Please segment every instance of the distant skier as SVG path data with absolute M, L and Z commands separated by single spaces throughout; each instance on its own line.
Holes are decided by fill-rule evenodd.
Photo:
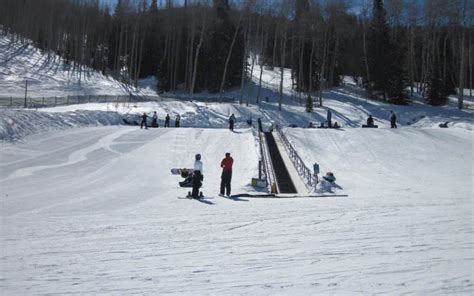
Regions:
M 369 115 L 369 117 L 367 119 L 367 127 L 373 127 L 374 125 L 374 120 L 372 116 L 373 115 Z
M 391 128 L 397 128 L 397 123 L 396 125 L 397 118 L 395 113 L 393 112 L 395 111 L 390 111 L 391 113 L 390 118 Z
M 332 122 L 331 121 L 332 117 L 332 113 L 330 109 L 328 109 L 327 112 L 327 123 L 329 128 L 333 127 L 332 126 Z
M 193 187 L 191 196 L 194 198 L 199 198 L 199 189 L 202 185 L 203 177 L 203 164 L 201 160 L 201 156 L 200 154 L 196 154 L 195 156 L 195 160 L 193 170 Z
M 147 121 L 147 117 L 148 117 L 146 113 L 143 113 L 142 118 L 142 120 L 140 126 L 141 130 L 143 127 L 144 125 L 146 130 L 148 128 Z
M 181 119 L 179 114 L 177 114 L 175 121 L 175 127 L 180 127 L 180 121 Z
M 248 127 L 252 126 L 253 120 L 252 122 L 252 117 L 251 117 L 247 120 L 247 124 L 250 126 Z
M 221 161 L 222 173 L 221 177 L 220 194 L 222 197 L 225 194 L 230 197 L 231 191 L 232 167 L 233 167 L 233 158 L 231 157 L 229 152 L 228 152 L 226 153 L 225 154 L 225 158 Z
M 234 130 L 234 126 L 236 119 L 234 114 L 232 114 L 229 118 L 229 128 L 232 132 Z
M 152 117 L 151 127 L 156 128 L 158 127 L 158 117 L 156 111 L 155 111 Z
M 170 127 L 170 117 L 168 113 L 165 118 L 165 123 L 164 127 Z

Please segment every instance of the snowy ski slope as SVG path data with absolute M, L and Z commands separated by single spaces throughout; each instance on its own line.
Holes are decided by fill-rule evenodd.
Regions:
M 347 129 L 342 131 L 289 129 L 285 132 L 306 161 L 319 161 L 323 170 L 333 170 L 348 197 L 309 199 L 249 199 L 234 201 L 217 197 L 220 175 L 219 163 L 225 152 L 230 151 L 235 159 L 233 193 L 249 191 L 249 179 L 257 174 L 256 143 L 250 131 L 243 128 L 234 134 L 225 129 L 168 129 L 140 130 L 133 127 L 110 126 L 47 132 L 16 144 L 5 144 L 1 149 L 0 183 L 2 203 L 2 220 L 0 280 L 2 293 L 8 295 L 67 293 L 92 294 L 264 294 L 304 295 L 325 294 L 446 294 L 468 295 L 472 293 L 472 220 L 473 212 L 472 131 L 457 129 L 423 129 L 375 130 Z M 205 173 L 203 191 L 212 198 L 212 205 L 190 200 L 176 199 L 187 191 L 176 186 L 181 177 L 168 174 L 170 167 L 189 167 L 196 152 L 202 153 Z

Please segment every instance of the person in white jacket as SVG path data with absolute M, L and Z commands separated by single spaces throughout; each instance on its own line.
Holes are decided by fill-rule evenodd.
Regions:
M 200 154 L 196 154 L 195 156 L 195 160 L 193 170 L 193 187 L 191 196 L 194 198 L 198 198 L 200 197 L 199 193 L 199 189 L 202 185 L 203 175 L 203 164 L 201 160 L 201 156 Z

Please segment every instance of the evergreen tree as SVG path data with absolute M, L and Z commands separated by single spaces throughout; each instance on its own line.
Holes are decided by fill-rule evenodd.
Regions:
M 209 30 L 208 39 L 208 46 L 204 47 L 202 55 L 203 61 L 207 66 L 202 68 L 199 74 L 205 76 L 204 84 L 202 87 L 214 93 L 219 91 L 225 67 L 225 63 L 230 49 L 237 25 L 231 21 L 229 13 L 230 7 L 227 0 L 214 0 L 214 6 L 215 16 L 214 23 Z M 228 64 L 224 89 L 226 89 L 240 85 L 242 70 L 242 61 L 244 49 L 244 36 L 241 28 L 240 28 L 233 47 L 231 56 Z M 199 89 L 199 85 L 195 86 Z
M 409 102 L 407 101 L 408 93 L 407 95 L 408 80 L 405 67 L 404 56 L 405 51 L 399 42 L 397 46 L 391 46 L 391 56 L 394 58 L 390 65 L 389 71 L 389 75 L 387 83 L 387 93 L 390 103 L 401 105 L 405 105 Z
M 160 39 L 156 37 L 160 35 L 160 22 L 158 14 L 158 9 L 157 0 L 152 0 L 151 5 L 147 13 L 146 20 L 146 36 L 144 41 L 145 43 L 143 51 L 143 57 L 141 65 L 141 77 L 147 77 L 151 75 L 157 75 L 158 67 L 160 60 L 160 56 L 162 55 L 160 45 Z
M 443 81 L 441 77 L 441 69 L 438 56 L 434 54 L 434 59 L 429 71 L 429 78 L 427 88 L 427 97 L 426 99 L 428 104 L 435 106 L 446 104 L 447 100 L 446 88 Z
M 407 80 L 404 67 L 403 68 L 404 52 L 401 40 L 396 38 L 390 41 L 391 31 L 386 19 L 386 14 L 382 0 L 374 0 L 373 5 L 373 15 L 368 42 L 368 62 L 371 75 L 371 81 L 369 81 L 372 91 L 381 93 L 384 100 L 388 99 L 391 103 L 398 104 L 407 104 L 407 95 L 406 90 L 407 84 Z
M 371 75 L 369 83 L 372 85 L 371 90 L 382 92 L 383 98 L 386 99 L 387 91 L 387 81 L 389 80 L 391 60 L 390 54 L 392 51 L 390 44 L 390 29 L 386 20 L 386 15 L 382 0 L 373 0 L 373 18 L 370 26 L 370 30 L 368 38 L 368 62 Z

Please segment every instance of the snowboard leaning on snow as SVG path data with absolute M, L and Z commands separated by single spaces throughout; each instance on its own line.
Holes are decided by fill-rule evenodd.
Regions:
M 193 169 L 187 168 L 172 168 L 171 170 L 171 174 L 175 175 L 179 175 L 183 173 L 183 172 L 192 173 L 193 171 Z

